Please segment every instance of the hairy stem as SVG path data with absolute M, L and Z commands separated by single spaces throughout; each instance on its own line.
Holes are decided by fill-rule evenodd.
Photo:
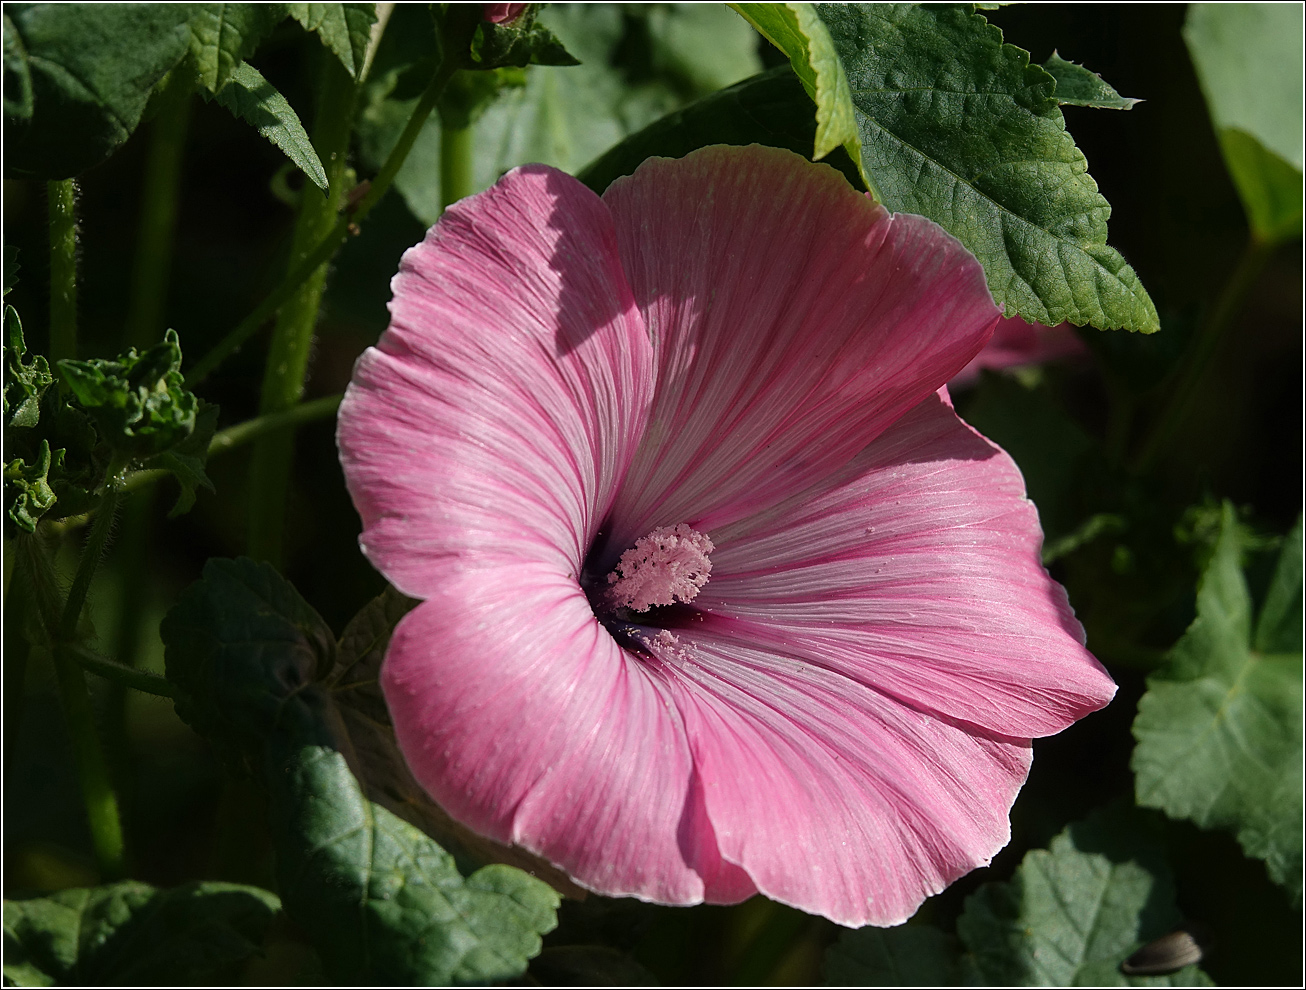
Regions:
M 142 207 L 133 269 L 126 329 L 127 344 L 142 349 L 158 342 L 162 335 L 179 195 L 182 161 L 190 114 L 191 81 L 183 71 L 175 71 L 162 94 L 163 105 L 152 126 L 150 144 L 145 170 Z
M 67 644 L 61 647 L 69 658 L 88 671 L 120 685 L 157 696 L 171 698 L 175 697 L 175 687 L 165 677 L 138 669 L 106 657 L 89 648 L 79 644 Z
M 355 82 L 335 58 L 323 56 L 324 75 L 314 131 L 314 145 L 327 167 L 328 191 L 325 195 L 307 184 L 303 190 L 292 248 L 290 270 L 313 253 L 313 249 L 332 229 L 344 195 L 345 169 L 356 97 Z M 310 350 L 326 280 L 327 264 L 323 263 L 303 282 L 279 312 L 265 369 L 259 413 L 276 413 L 295 406 L 302 394 Z M 250 472 L 250 506 L 248 555 L 280 566 L 287 492 L 293 453 L 293 433 L 282 431 L 262 436 L 255 445 Z
M 1142 474 L 1151 469 L 1171 442 L 1191 412 L 1213 360 L 1217 355 L 1229 329 L 1234 325 L 1248 296 L 1274 252 L 1275 245 L 1251 234 L 1237 265 L 1210 314 L 1173 375 L 1167 398 L 1134 461 L 1134 469 Z
M 454 127 L 442 125 L 441 134 L 440 159 L 441 205 L 442 209 L 474 192 L 473 165 L 472 156 L 473 150 L 472 127 Z
M 441 67 L 420 99 L 398 141 L 375 178 L 371 180 L 367 192 L 350 213 L 340 218 L 332 229 L 297 265 L 292 268 L 268 297 L 193 367 L 186 377 L 187 386 L 193 388 L 234 352 L 278 310 L 320 266 L 330 259 L 349 234 L 351 225 L 359 224 L 389 189 L 453 71 L 453 65 Z
M 75 208 L 76 204 L 76 191 L 73 179 L 48 181 L 50 254 L 50 328 L 49 357 L 52 367 L 61 359 L 76 358 L 77 346 L 77 249 Z

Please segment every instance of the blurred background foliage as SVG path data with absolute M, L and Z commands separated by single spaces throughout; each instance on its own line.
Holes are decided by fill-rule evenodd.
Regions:
M 1292 528 L 1302 504 L 1302 243 L 1292 239 L 1275 251 L 1210 369 L 1197 402 L 1146 476 L 1130 475 L 1118 456 L 1147 424 L 1161 383 L 1239 260 L 1248 228 L 1181 35 L 1184 5 L 1023 4 L 987 15 L 1040 63 L 1054 52 L 1101 73 L 1121 94 L 1146 100 L 1126 114 L 1066 106 L 1066 122 L 1112 209 L 1111 242 L 1134 267 L 1158 307 L 1163 330 L 1151 336 L 1081 329 L 1094 361 L 1012 377 L 990 373 L 955 398 L 961 415 L 1012 452 L 1025 471 L 1051 539 L 1075 535 L 1089 514 L 1106 518 L 1092 537 L 1050 564 L 1089 630 L 1089 644 L 1121 684 L 1116 702 L 1056 737 L 1036 741 L 1033 773 L 1013 812 L 1013 841 L 993 862 L 926 903 L 919 918 L 950 930 L 980 883 L 1009 879 L 1022 858 L 1095 808 L 1133 793 L 1131 726 L 1147 675 L 1193 619 L 1196 581 L 1214 543 L 1223 498 L 1236 503 L 1249 535 L 1252 594 L 1264 594 L 1280 536 Z M 471 112 L 477 190 L 517 162 L 537 159 L 575 171 L 616 141 L 681 104 L 785 60 L 724 6 L 680 11 L 656 5 L 550 9 L 544 18 L 584 65 L 499 71 L 500 95 Z M 295 191 L 279 152 L 215 102 L 191 100 L 167 304 L 152 328 L 176 327 L 191 359 L 207 351 L 275 285 L 289 252 Z M 251 784 L 224 777 L 211 751 L 174 714 L 171 703 L 92 679 L 121 792 L 134 876 L 165 888 L 196 878 L 273 885 L 262 797 Z M 615 981 L 817 983 L 822 954 L 839 934 L 834 925 L 767 902 L 680 910 L 594 898 L 566 904 L 530 974 L 540 982 L 565 983 L 599 964 L 576 958 L 573 946 L 593 941 L 628 950 L 643 971 L 611 958 Z M 167 521 L 168 491 L 135 492 L 92 590 L 92 618 L 105 651 L 161 673 L 160 618 L 209 558 L 246 552 L 246 451 L 210 463 L 217 495 L 202 492 L 191 514 Z M 1179 910 L 1210 928 L 1214 946 L 1203 967 L 1219 984 L 1294 984 L 1300 979 L 1301 910 L 1229 836 L 1158 816 L 1175 877 Z M 21 731 L 5 750 L 5 893 L 49 891 L 98 882 L 50 669 L 28 669 Z M 336 258 L 318 326 L 306 398 L 343 391 L 355 358 L 386 326 L 390 277 L 439 209 L 440 126 L 433 117 L 390 194 Z M 385 584 L 356 550 L 359 522 L 342 483 L 330 422 L 323 421 L 297 434 L 283 572 L 336 632 Z M 133 342 L 129 310 L 145 163 L 153 132 L 148 120 L 113 157 L 79 176 L 80 348 L 83 357 L 110 357 Z M 45 189 L 39 181 L 4 180 L 5 244 L 19 249 L 20 281 L 8 300 L 23 314 L 31 347 L 46 350 L 48 260 Z M 321 48 L 290 20 L 275 29 L 252 60 L 308 123 Z M 365 100 L 355 154 L 361 168 L 375 169 L 405 118 L 402 80 L 385 66 L 402 60 L 382 46 Z M 229 425 L 257 414 L 266 335 L 252 341 L 199 389 Z M 292 981 L 304 960 L 291 937 L 247 976 L 255 982 Z M 421 7 L 400 5 L 385 43 L 398 45 L 421 29 Z

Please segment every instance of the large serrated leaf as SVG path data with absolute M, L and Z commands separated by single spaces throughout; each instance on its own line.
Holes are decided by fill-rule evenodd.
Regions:
M 190 37 L 188 4 L 6 4 L 4 13 L 5 101 L 4 145 L 6 174 L 27 178 L 56 179 L 69 178 L 100 162 L 126 141 L 139 123 L 153 88 L 186 54 Z
M 375 3 L 292 3 L 287 5 L 290 15 L 306 29 L 317 34 L 324 46 L 334 54 L 354 79 L 358 80 L 363 70 L 372 25 L 376 22 Z
M 68 889 L 49 896 L 4 902 L 4 974 L 8 983 L 21 986 L 69 985 L 100 986 L 226 984 L 239 976 L 238 966 L 261 949 L 266 930 L 280 907 L 278 897 L 260 888 L 217 882 L 192 883 L 165 891 L 143 883 L 127 881 L 100 887 Z
M 1081 65 L 1064 59 L 1056 51 L 1042 66 L 1056 81 L 1055 98 L 1058 104 L 1111 109 L 1129 110 L 1141 100 L 1123 97 L 1099 75 Z
M 1159 840 L 1144 817 L 1130 808 L 1116 808 L 1071 825 L 1045 849 L 1028 852 L 1010 883 L 986 884 L 967 900 L 956 929 L 969 951 L 962 958 L 964 983 L 1002 986 L 1136 986 L 1140 985 L 1207 986 L 1214 984 L 1193 964 L 1167 977 L 1125 977 L 1119 967 L 1136 949 L 1171 930 L 1180 920 L 1172 877 Z
M 1106 242 L 1110 208 L 1087 173 L 1087 163 L 1066 131 L 1051 75 L 1029 62 L 1028 53 L 1003 43 L 1001 32 L 964 5 L 820 4 L 818 8 L 848 78 L 860 137 L 862 175 L 876 198 L 893 211 L 920 214 L 936 221 L 974 253 L 984 267 L 991 292 L 1007 312 L 1047 326 L 1062 322 L 1152 333 L 1160 327 L 1155 308 L 1132 269 Z
M 822 159 L 838 146 L 844 146 L 855 161 L 860 157 L 859 139 L 848 81 L 827 30 L 811 3 L 739 3 L 730 5 L 775 46 L 789 57 L 792 68 L 816 106 L 816 131 L 811 158 Z
M 162 623 L 168 675 L 178 688 L 177 711 L 203 734 L 238 754 L 265 784 L 280 888 L 286 913 L 311 935 L 331 979 L 351 983 L 401 985 L 500 980 L 518 975 L 541 946 L 540 935 L 554 927 L 558 895 L 544 883 L 512 867 L 494 864 L 463 878 L 450 855 L 423 832 L 368 798 L 349 765 L 350 740 L 326 676 L 335 668 L 337 691 L 358 686 L 342 679 L 357 663 L 336 667 L 337 646 L 322 620 L 270 566 L 247 560 L 209 560 L 202 580 L 187 590 Z M 406 605 L 398 598 L 346 635 L 347 649 L 363 651 L 355 661 L 374 656 L 387 634 L 386 608 Z
M 1289 537 L 1258 625 L 1253 626 L 1252 603 L 1240 562 L 1244 537 L 1233 507 L 1225 503 L 1214 553 L 1199 585 L 1196 619 L 1168 656 L 1166 665 L 1150 679 L 1132 730 L 1138 742 L 1132 761 L 1139 804 L 1160 808 L 1172 817 L 1192 819 L 1200 827 L 1233 830 L 1247 855 L 1265 859 L 1271 877 L 1300 897 L 1302 866 L 1302 774 L 1301 523 Z
M 312 182 L 325 192 L 329 188 L 325 170 L 298 116 L 285 98 L 255 69 L 246 62 L 236 67 L 227 83 L 216 95 L 217 101 L 235 115 L 253 125 L 261 135 L 283 151 L 292 162 L 299 167 Z
M 196 68 L 198 80 L 209 92 L 215 93 L 222 89 L 238 66 L 253 54 L 258 45 L 287 14 L 283 4 L 227 3 L 204 3 L 194 5 L 194 11 L 189 21 L 191 56 Z

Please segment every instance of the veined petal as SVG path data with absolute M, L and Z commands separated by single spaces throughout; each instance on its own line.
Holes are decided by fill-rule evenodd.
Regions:
M 494 188 L 451 206 L 423 242 L 406 253 L 393 283 L 392 322 L 379 343 L 360 358 L 339 414 L 338 439 L 346 480 L 365 527 L 360 543 L 371 560 L 401 591 L 421 599 L 446 568 L 470 561 L 546 559 L 575 577 L 643 431 L 652 392 L 653 353 L 619 262 L 611 217 L 597 196 L 561 171 L 528 165 L 507 174 Z
M 693 604 L 708 613 L 703 622 L 718 635 L 764 649 L 773 649 L 838 673 L 918 708 L 1010 736 L 1035 737 L 1057 732 L 1112 699 L 1116 685 L 1083 645 L 1083 632 L 1060 585 L 1050 579 L 1040 561 L 1041 534 L 1034 505 L 1025 499 L 1022 477 L 1011 458 L 960 421 L 942 397 L 932 397 L 907 414 L 829 482 L 753 518 L 710 534 L 715 544 L 713 577 Z
M 707 893 L 724 889 L 736 901 L 755 892 L 738 870 L 721 862 L 701 805 L 689 748 L 674 694 L 654 668 L 625 653 L 594 617 L 581 590 L 545 563 L 465 572 L 452 575 L 398 625 L 386 656 L 381 679 L 401 749 L 416 779 L 454 819 L 498 841 L 522 846 L 561 866 L 582 885 L 615 896 L 628 895 L 670 904 L 698 904 Z
M 975 867 L 986 864 L 1009 840 L 1008 811 L 1030 768 L 1030 742 L 972 731 L 920 712 L 828 670 L 718 636 L 709 628 L 695 626 L 677 631 L 675 644 L 651 638 L 650 649 L 684 685 L 679 697 L 706 808 L 723 859 L 739 866 L 764 895 L 849 926 L 898 924 L 910 917 L 923 900 Z
M 613 531 L 605 549 L 610 557 L 656 526 L 687 522 L 701 531 L 727 525 L 809 487 L 842 465 L 908 409 L 944 383 L 979 351 L 999 317 L 976 259 L 938 226 L 917 216 L 893 216 L 851 188 L 840 174 L 784 150 L 708 147 L 677 161 L 650 159 L 603 195 L 615 219 L 622 262 L 657 351 L 657 387 L 650 424 L 613 511 Z

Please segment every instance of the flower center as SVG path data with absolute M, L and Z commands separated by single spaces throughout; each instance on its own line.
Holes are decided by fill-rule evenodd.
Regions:
M 664 606 L 692 601 L 709 579 L 712 565 L 708 555 L 716 548 L 707 536 L 682 523 L 672 527 L 658 527 L 623 553 L 616 567 L 607 577 L 607 598 L 613 606 L 643 612 L 654 606 Z

